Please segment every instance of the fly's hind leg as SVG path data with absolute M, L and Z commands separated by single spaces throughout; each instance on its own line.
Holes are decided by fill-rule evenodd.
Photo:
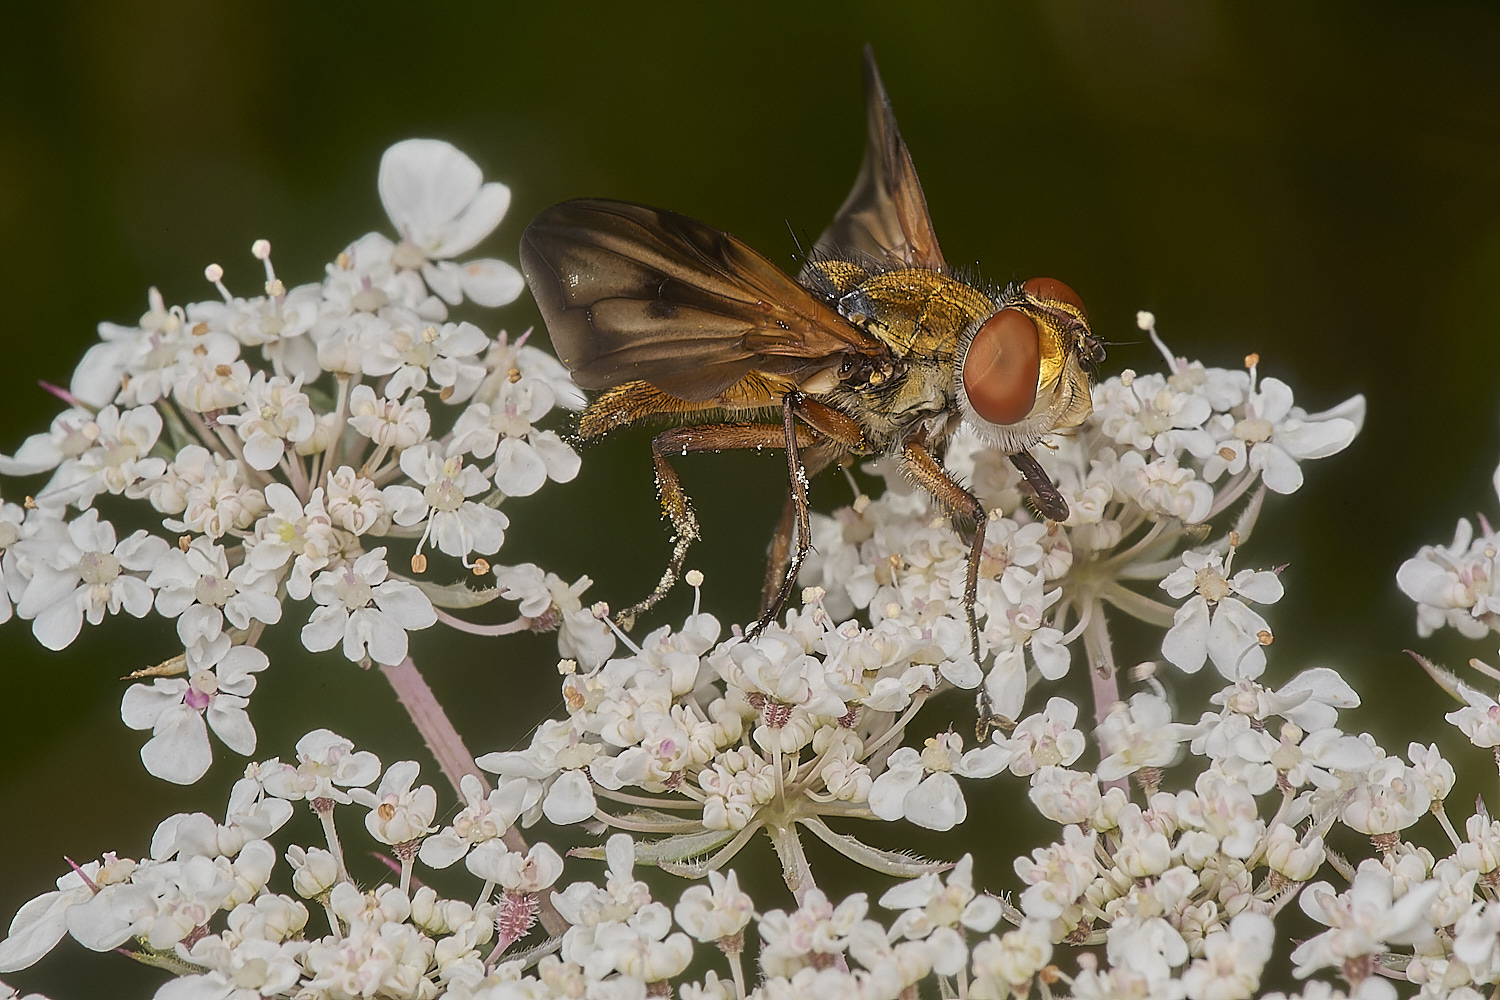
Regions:
M 762 615 L 747 633 L 753 637 L 778 616 L 789 600 L 810 544 L 810 510 L 808 500 L 808 480 L 841 454 L 852 451 L 862 453 L 868 451 L 862 429 L 851 417 L 794 391 L 783 398 L 783 432 L 788 462 L 789 494 L 772 546 L 762 593 Z M 798 419 L 817 432 L 812 447 L 802 444 Z M 807 448 L 805 460 L 800 448 Z
M 778 526 L 770 544 L 762 590 L 760 607 L 763 616 L 776 605 L 788 576 L 797 518 L 795 493 L 789 489 Z M 799 454 L 806 476 L 810 480 L 830 465 L 845 450 L 832 440 L 821 440 Z M 779 609 L 768 613 L 773 616 L 779 613 Z
M 664 455 L 672 443 L 663 440 L 668 434 L 661 434 L 653 440 L 653 456 L 657 489 L 662 515 L 670 521 L 673 531 L 671 539 L 672 551 L 667 567 L 654 589 L 645 599 L 615 614 L 616 624 L 624 631 L 630 631 L 639 615 L 659 603 L 671 589 L 681 574 L 687 553 L 692 543 L 701 536 L 695 513 L 675 471 Z
M 669 457 L 703 451 L 741 450 L 785 447 L 789 438 L 781 426 L 756 424 L 708 424 L 670 428 L 656 436 L 652 446 L 658 491 L 663 516 L 670 521 L 673 530 L 672 553 L 667 567 L 656 587 L 644 600 L 615 614 L 616 623 L 624 630 L 629 630 L 641 614 L 653 607 L 663 599 L 681 575 L 688 550 L 700 536 L 699 526 L 690 502 Z M 791 439 L 794 445 L 808 447 L 814 443 L 814 431 L 799 426 Z

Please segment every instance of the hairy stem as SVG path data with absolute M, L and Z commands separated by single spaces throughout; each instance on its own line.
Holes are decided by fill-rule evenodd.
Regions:
M 793 893 L 798 905 L 802 904 L 808 892 L 812 891 L 816 886 L 809 864 L 793 823 L 767 824 L 767 831 L 770 836 L 783 869 L 784 880 Z
M 533 620 L 523 616 L 510 622 L 491 625 L 484 625 L 468 622 L 435 607 L 434 610 L 439 622 L 461 632 L 483 636 L 498 636 L 530 630 Z
M 476 765 L 473 757 L 411 658 L 407 657 L 402 663 L 392 666 L 382 665 L 381 670 L 391 684 L 401 705 L 407 712 L 457 794 L 462 797 L 461 780 L 464 775 L 474 775 L 488 793 L 490 786 L 484 774 Z M 538 894 L 539 916 L 548 934 L 556 936 L 567 930 L 568 924 L 555 909 L 546 895 Z M 526 841 L 515 827 L 510 827 L 502 837 L 509 851 L 525 854 L 529 849 Z
M 727 954 L 736 993 L 737 1000 L 742 1000 L 746 997 L 745 982 L 740 952 L 735 951 Z
M 1089 611 L 1089 623 L 1084 632 L 1085 646 L 1093 692 L 1096 723 L 1102 723 L 1116 703 L 1120 700 L 1116 665 L 1103 608 L 1092 602 Z
M 310 805 L 320 820 L 328 848 L 336 863 L 336 877 L 339 882 L 352 881 L 348 874 L 341 845 L 333 815 L 333 799 L 319 798 L 312 801 Z
M 1120 701 L 1117 670 L 1104 612 L 1096 597 L 1091 597 L 1087 612 L 1088 624 L 1084 631 L 1084 640 L 1093 694 L 1096 724 L 1101 724 L 1115 704 Z M 1124 779 L 1102 783 L 1105 790 L 1114 785 L 1128 791 L 1128 787 Z

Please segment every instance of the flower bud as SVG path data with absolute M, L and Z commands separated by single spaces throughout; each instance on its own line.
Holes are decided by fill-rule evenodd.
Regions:
M 294 846 L 288 849 L 286 857 L 294 870 L 292 883 L 294 891 L 304 898 L 314 898 L 328 891 L 338 879 L 338 868 L 336 860 L 329 851 L 317 847 L 305 849 Z
M 1312 878 L 1324 861 L 1325 853 L 1322 838 L 1319 834 L 1310 834 L 1305 841 L 1299 842 L 1295 830 L 1288 825 L 1278 824 L 1267 833 L 1266 862 L 1270 868 L 1292 882 L 1305 882 Z

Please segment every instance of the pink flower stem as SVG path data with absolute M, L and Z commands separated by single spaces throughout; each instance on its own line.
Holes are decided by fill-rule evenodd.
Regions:
M 66 389 L 44 380 L 38 380 L 38 385 L 45 391 L 70 406 L 86 410 L 92 413 L 97 413 L 99 408 L 84 402 Z
M 740 951 L 726 951 L 735 987 L 737 1000 L 745 1000 L 746 994 L 744 976 Z
M 799 906 L 803 904 L 807 895 L 817 889 L 812 871 L 794 824 L 790 821 L 783 823 L 767 823 L 766 830 L 772 841 L 783 868 L 784 879 Z M 835 958 L 835 964 L 843 972 L 849 971 L 846 956 L 839 952 Z
M 392 666 L 382 665 L 381 669 L 445 775 L 457 794 L 462 797 L 461 778 L 467 774 L 477 778 L 487 793 L 490 786 L 462 739 L 411 658 L 407 657 L 399 664 Z M 539 916 L 548 935 L 561 935 L 569 926 L 545 895 L 538 895 Z M 530 848 L 515 826 L 511 828 L 502 836 L 508 850 L 523 854 Z
M 341 374 L 336 376 L 337 386 L 337 394 L 334 425 L 329 438 L 329 445 L 324 451 L 314 480 L 315 484 L 323 482 L 328 473 L 335 471 L 337 467 L 334 463 L 342 449 L 344 432 L 348 416 L 348 405 L 350 386 L 350 376 Z
M 1085 648 L 1093 695 L 1096 724 L 1102 724 L 1120 698 L 1116 665 L 1103 607 L 1093 598 L 1084 613 L 1089 621 L 1084 631 Z M 1128 784 L 1123 778 L 1101 784 L 1104 791 L 1117 786 L 1128 793 Z
M 70 867 L 83 881 L 90 889 L 93 893 L 97 894 L 100 890 L 99 886 L 93 881 L 80 865 L 75 862 L 69 857 L 65 855 L 64 860 Z
M 486 969 L 492 969 L 509 947 L 528 933 L 537 920 L 539 897 L 533 894 L 523 894 L 507 891 L 501 899 L 496 916 L 497 943 L 485 961 Z
M 336 879 L 340 882 L 352 882 L 347 871 L 344 857 L 333 814 L 335 804 L 334 800 L 324 797 L 312 799 L 309 805 L 319 818 L 324 832 L 329 851 L 336 861 Z
M 263 485 L 273 480 L 268 474 L 254 469 L 246 459 L 236 431 L 232 428 L 215 422 L 212 427 L 213 432 L 231 454 L 241 465 L 242 473 L 247 474 L 260 480 L 259 485 Z
M 210 430 L 200 414 L 194 411 L 179 406 L 178 411 L 184 421 L 197 435 L 210 451 L 223 457 L 225 451 L 216 435 Z
M 532 624 L 532 619 L 522 616 L 511 622 L 493 625 L 483 625 L 467 622 L 440 609 L 434 608 L 439 622 L 462 632 L 483 636 L 499 636 L 529 630 Z
M 328 896 L 325 894 L 322 898 L 322 903 L 325 915 L 328 921 L 331 933 L 336 936 L 342 936 L 343 932 L 343 927 L 337 915 L 333 910 Z
M 766 826 L 783 869 L 784 880 L 793 893 L 797 902 L 800 906 L 808 893 L 817 887 L 807 859 L 793 824 L 770 823 Z
M 286 473 L 295 494 L 300 501 L 305 505 L 310 498 L 311 488 L 302 460 L 293 450 L 283 454 L 278 466 Z

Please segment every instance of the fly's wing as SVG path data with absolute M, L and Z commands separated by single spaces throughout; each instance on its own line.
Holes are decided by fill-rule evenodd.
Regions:
M 888 266 L 944 269 L 945 264 L 911 157 L 898 129 L 871 47 L 864 49 L 867 98 L 867 146 L 856 183 L 827 230 L 819 238 L 809 256 L 810 261 L 826 258 L 871 262 Z M 809 279 L 808 267 L 803 268 L 803 280 Z
M 556 352 L 583 389 L 602 389 L 641 379 L 680 400 L 711 401 L 753 370 L 796 379 L 827 367 L 845 352 L 877 354 L 878 342 L 850 324 L 761 255 L 732 236 L 683 215 L 624 202 L 576 199 L 544 210 L 527 227 L 520 246 L 521 267 L 546 322 Z

